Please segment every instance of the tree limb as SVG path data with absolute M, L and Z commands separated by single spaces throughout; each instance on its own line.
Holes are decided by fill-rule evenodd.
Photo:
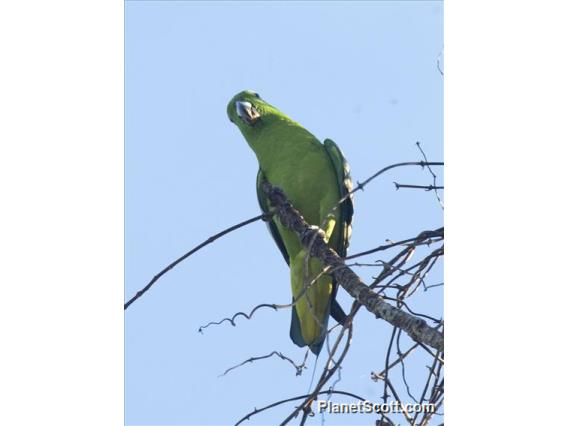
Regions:
M 128 309 L 130 305 L 142 296 L 165 274 L 187 258 L 204 247 L 221 237 L 233 231 L 256 221 L 269 219 L 269 215 L 262 214 L 259 215 L 232 226 L 212 236 L 180 257 L 170 264 L 156 275 L 152 279 L 147 285 L 140 290 L 130 299 L 124 304 L 124 310 Z
M 423 320 L 388 304 L 383 298 L 372 291 L 350 268 L 345 266 L 343 259 L 332 249 L 326 245 L 323 232 L 319 228 L 309 225 L 287 199 L 285 193 L 280 189 L 265 181 L 262 187 L 275 211 L 278 218 L 283 226 L 297 233 L 303 246 L 310 249 L 310 256 L 316 257 L 333 270 L 332 275 L 343 288 L 369 311 L 374 314 L 406 332 L 413 340 L 427 345 L 439 351 L 443 351 L 444 341 L 442 333 L 430 326 Z

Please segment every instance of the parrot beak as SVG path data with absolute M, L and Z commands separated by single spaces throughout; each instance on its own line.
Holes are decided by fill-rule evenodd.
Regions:
M 260 118 L 260 114 L 258 112 L 251 103 L 244 101 L 237 101 L 235 105 L 237 113 L 244 121 L 250 125 L 254 125 Z

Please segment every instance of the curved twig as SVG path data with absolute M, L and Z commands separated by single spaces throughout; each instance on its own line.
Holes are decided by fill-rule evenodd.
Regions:
M 252 357 L 234 366 L 229 368 L 222 374 L 217 377 L 222 377 L 231 371 L 244 365 L 248 363 L 252 363 L 256 361 L 269 358 L 275 355 L 293 365 L 296 370 L 296 376 L 300 376 L 302 374 L 303 370 L 307 368 L 305 364 L 309 353 L 307 350 L 302 363 L 302 364 L 298 365 L 291 359 L 280 352 L 272 351 L 270 354 L 262 356 L 256 357 Z
M 285 309 L 293 307 L 298 304 L 302 297 L 307 291 L 322 275 L 333 272 L 333 270 L 330 271 L 330 267 L 326 267 L 315 277 L 312 280 L 308 285 L 304 287 L 293 302 L 286 304 L 265 304 L 267 303 L 260 304 L 254 307 L 248 315 L 244 312 L 241 311 L 234 314 L 231 318 L 227 317 L 224 318 L 219 321 L 214 321 L 210 322 L 205 325 L 199 327 L 198 332 L 203 333 L 203 330 L 208 327 L 214 325 L 220 325 L 225 322 L 230 322 L 234 327 L 237 324 L 233 321 L 239 316 L 244 316 L 248 320 L 250 320 L 255 312 L 259 309 L 264 307 L 268 307 L 273 309 L 276 311 L 280 309 Z M 342 268 L 347 266 L 340 266 L 337 268 Z
M 224 318 L 219 321 L 213 321 L 199 327 L 198 332 L 203 334 L 203 330 L 213 325 L 220 325 L 225 322 L 229 322 L 232 326 L 236 326 L 235 319 L 240 316 L 244 317 L 249 321 L 257 310 L 264 307 L 271 308 L 276 311 L 281 308 L 289 306 L 287 305 L 265 304 L 259 304 L 253 308 L 249 314 L 241 311 L 234 314 L 231 318 L 227 317 Z

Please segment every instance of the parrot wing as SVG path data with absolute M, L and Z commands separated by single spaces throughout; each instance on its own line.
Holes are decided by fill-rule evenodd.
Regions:
M 324 148 L 330 159 L 336 174 L 339 191 L 341 199 L 346 198 L 340 205 L 339 218 L 338 223 L 339 241 L 335 249 L 339 256 L 345 257 L 348 249 L 352 226 L 352 220 L 354 211 L 353 204 L 353 195 L 350 193 L 352 189 L 352 183 L 349 165 L 338 146 L 330 139 L 324 140 Z M 331 297 L 330 314 L 338 323 L 343 325 L 346 317 L 345 313 L 335 298 L 338 288 L 337 282 L 333 279 L 333 289 Z
M 348 195 L 352 189 L 352 184 L 349 165 L 338 146 L 330 139 L 324 140 L 324 148 L 329 157 L 335 171 L 337 178 L 337 182 L 341 198 L 347 197 L 345 201 L 341 204 L 338 224 L 339 228 L 338 231 L 340 236 L 338 247 L 333 247 L 342 258 L 346 256 L 348 246 L 351 233 L 353 213 L 353 194 Z M 266 177 L 260 168 L 256 180 L 257 197 L 262 213 L 269 213 L 270 209 L 269 202 L 261 186 Z M 271 235 L 276 243 L 286 262 L 289 266 L 290 260 L 283 241 L 273 220 L 272 219 L 267 222 L 267 226 Z
M 262 212 L 266 214 L 270 212 L 269 202 L 266 195 L 262 189 L 262 183 L 265 179 L 265 175 L 260 168 L 257 175 L 257 180 L 256 184 L 257 194 L 258 201 Z M 289 255 L 285 247 L 284 243 L 275 223 L 273 219 L 271 219 L 266 222 L 270 233 L 277 245 L 285 260 L 288 265 L 290 264 Z
M 339 147 L 331 139 L 326 139 L 323 145 L 335 172 L 339 193 L 341 198 L 347 197 L 342 203 L 339 208 L 338 229 L 339 236 L 337 246 L 333 247 L 341 257 L 345 257 L 349 243 L 351 232 L 353 213 L 353 196 L 349 193 L 352 189 L 352 184 L 349 166 Z M 338 323 L 343 324 L 347 315 L 335 299 L 338 287 L 334 279 L 333 286 L 333 290 L 330 300 L 329 313 Z M 290 259 L 281 236 L 276 225 L 272 219 L 267 222 L 267 226 L 271 235 L 276 243 L 284 259 L 289 266 Z M 262 188 L 262 182 L 266 179 L 264 174 L 260 168 L 257 175 L 257 196 L 260 207 L 263 213 L 269 213 L 270 209 L 269 202 Z M 290 334 L 292 339 L 298 346 L 305 346 L 301 333 L 299 320 L 295 309 L 292 309 L 292 316 L 291 331 Z M 318 354 L 324 342 L 322 342 L 314 349 Z
M 349 193 L 352 189 L 352 181 L 350 175 L 350 170 L 349 165 L 338 146 L 330 139 L 324 140 L 324 148 L 330 159 L 337 177 L 337 182 L 341 198 L 347 197 L 340 207 L 340 211 L 338 223 L 340 236 L 338 246 L 334 248 L 340 257 L 345 257 L 349 244 L 349 240 L 351 235 L 352 221 L 354 209 L 353 206 L 353 195 Z

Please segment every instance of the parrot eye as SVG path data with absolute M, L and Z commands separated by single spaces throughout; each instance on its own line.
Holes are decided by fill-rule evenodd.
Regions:
M 259 94 L 255 92 L 254 95 L 256 98 L 260 99 L 260 95 Z

